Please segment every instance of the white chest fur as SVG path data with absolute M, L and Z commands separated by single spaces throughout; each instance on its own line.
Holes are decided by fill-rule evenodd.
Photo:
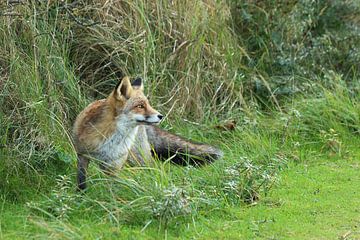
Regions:
M 138 132 L 138 126 L 134 126 L 125 121 L 120 118 L 117 123 L 117 128 L 115 132 L 102 144 L 98 150 L 98 156 L 99 160 L 105 161 L 107 163 L 111 165 L 116 165 L 116 167 L 120 167 L 126 162 L 130 150 L 133 146 Z

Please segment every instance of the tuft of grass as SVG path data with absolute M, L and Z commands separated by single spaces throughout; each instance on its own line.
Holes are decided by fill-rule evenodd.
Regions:
M 360 97 L 359 93 L 351 94 L 346 87 L 345 83 L 342 81 L 336 84 L 330 89 L 321 88 L 317 94 L 317 97 L 309 99 L 304 98 L 293 105 L 292 110 L 296 109 L 296 111 L 299 115 L 294 119 L 294 127 L 289 128 L 290 130 L 295 132 L 294 136 L 298 135 L 302 139 L 307 139 L 308 142 L 314 141 L 318 141 L 324 144 L 332 140 L 337 141 L 336 138 L 342 139 L 342 141 L 358 136 L 360 132 L 360 106 L 359 101 Z

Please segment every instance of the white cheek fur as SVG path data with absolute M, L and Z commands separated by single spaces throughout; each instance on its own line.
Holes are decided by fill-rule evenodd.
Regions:
M 153 114 L 155 115 L 152 115 L 146 119 L 147 122 L 152 123 L 156 123 L 160 122 L 161 119 L 159 118 L 157 114 Z
M 142 115 L 138 114 L 134 114 L 134 117 L 136 121 L 146 121 L 146 118 Z

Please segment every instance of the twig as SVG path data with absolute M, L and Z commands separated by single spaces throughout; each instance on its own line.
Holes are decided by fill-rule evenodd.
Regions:
M 23 16 L 21 14 L 15 13 L 0 13 L 0 17 L 5 16 L 16 17 Z
M 98 24 L 101 22 L 95 22 L 87 24 L 86 24 L 82 22 L 74 16 L 70 9 L 68 7 L 64 6 L 64 7 L 66 11 L 75 22 L 80 25 L 84 27 L 90 27 Z

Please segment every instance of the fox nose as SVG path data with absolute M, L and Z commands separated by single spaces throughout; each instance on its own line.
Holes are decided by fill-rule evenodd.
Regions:
M 156 116 L 161 120 L 163 117 L 163 115 L 159 114 Z

